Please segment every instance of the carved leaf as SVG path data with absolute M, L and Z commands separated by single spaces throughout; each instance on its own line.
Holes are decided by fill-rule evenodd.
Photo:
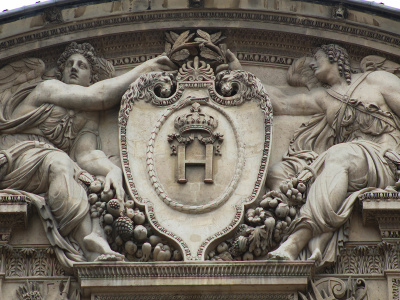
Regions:
M 180 46 L 181 46 L 187 42 L 193 35 L 194 34 L 190 34 L 189 36 L 189 30 L 186 31 L 182 33 L 182 34 L 178 36 L 175 42 L 172 47 L 172 51 Z M 172 32 L 171 33 L 172 35 Z
M 166 39 L 169 44 L 172 45 L 176 42 L 175 41 L 171 36 L 171 34 L 174 32 L 165 32 Z
M 101 80 L 108 79 L 114 77 L 115 71 L 114 67 L 111 62 L 103 58 L 98 58 L 99 74 L 99 79 Z
M 27 260 L 25 255 L 20 255 L 19 252 L 15 260 L 15 266 L 16 276 L 21 276 L 19 277 L 25 276 L 29 276 L 28 269 L 25 267 L 29 264 L 27 264 Z
M 219 47 L 221 50 L 221 54 L 222 52 L 224 56 L 226 56 L 227 48 L 226 44 L 220 44 Z
M 32 265 L 32 275 L 35 276 L 47 276 L 51 275 L 51 271 L 52 265 L 51 258 L 49 254 L 47 249 L 41 249 L 35 256 L 34 254 Z
M 65 276 L 65 271 L 61 265 L 55 257 L 52 257 L 51 262 L 52 260 L 52 270 L 53 276 Z
M 33 259 L 32 266 L 32 276 L 45 276 L 48 274 L 47 269 L 47 265 L 45 260 L 42 255 L 38 255 Z
M 186 39 L 185 42 L 189 41 L 191 38 L 192 40 L 192 38 L 194 35 L 194 33 L 190 34 Z
M 216 40 L 217 42 L 220 37 L 222 33 L 220 32 L 216 32 L 218 33 L 211 34 L 210 37 L 212 43 L 216 44 Z
M 7 267 L 6 272 L 6 276 L 12 277 L 16 277 L 17 275 L 17 258 L 16 256 L 11 254 L 12 253 L 8 253 L 7 255 L 6 262 Z
M 385 268 L 384 267 L 384 263 L 379 255 L 375 255 L 373 261 L 374 259 L 373 264 L 371 268 L 371 273 L 374 273 L 379 274 L 381 269 Z
M 206 32 L 201 30 L 202 29 L 198 29 L 197 32 L 197 34 L 208 42 L 212 42 L 211 39 L 210 35 Z
M 187 49 L 183 49 L 183 50 L 178 51 L 171 56 L 171 60 L 176 61 L 182 61 L 187 59 L 190 55 L 189 51 Z
M 175 42 L 179 37 L 180 36 L 176 33 L 171 31 L 170 34 L 170 35 L 172 39 L 172 44 L 176 43 Z
M 249 250 L 251 252 L 255 250 L 256 248 L 260 248 L 264 250 L 266 249 L 268 240 L 267 241 L 268 236 L 267 232 L 262 228 L 260 227 L 258 227 L 254 229 L 249 238 L 250 243 Z
M 208 48 L 204 47 L 205 48 L 202 48 L 200 52 L 200 56 L 207 59 L 220 61 L 222 59 L 220 55 L 212 50 Z
M 222 41 L 226 38 L 224 35 L 223 37 L 221 32 L 216 32 L 218 33 L 213 34 L 210 36 L 212 43 L 216 45 Z
M 195 40 L 196 42 L 203 43 L 207 43 L 208 41 L 203 38 L 199 37 L 196 37 Z
M 172 47 L 170 43 L 165 43 L 165 50 L 164 51 L 168 54 L 166 55 L 170 54 Z

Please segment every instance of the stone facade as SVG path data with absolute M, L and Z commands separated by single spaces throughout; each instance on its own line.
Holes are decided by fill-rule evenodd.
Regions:
M 399 255 L 400 223 L 399 165 L 400 113 L 400 11 L 353 0 L 324 2 L 311 0 L 239 1 L 178 0 L 174 1 L 87 1 L 61 0 L 0 13 L 0 245 L 1 253 L 0 286 L 2 299 L 399 299 L 400 277 Z

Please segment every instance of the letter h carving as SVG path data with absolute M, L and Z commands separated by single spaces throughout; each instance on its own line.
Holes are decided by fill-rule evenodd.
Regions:
M 171 155 L 178 155 L 178 183 L 187 183 L 186 174 L 186 166 L 193 165 L 205 166 L 205 177 L 204 182 L 209 183 L 213 183 L 213 159 L 214 155 L 221 155 L 220 146 L 223 140 L 223 135 L 212 132 L 218 127 L 218 121 L 212 116 L 201 112 L 200 104 L 196 102 L 191 105 L 190 113 L 179 116 L 175 119 L 175 127 L 180 132 L 168 135 L 168 142 L 170 143 Z M 200 143 L 206 147 L 205 159 L 186 159 L 186 149 L 187 145 L 191 144 L 196 138 Z
M 178 149 L 177 153 L 178 159 L 178 183 L 187 183 L 186 174 L 186 165 L 205 165 L 205 177 L 204 182 L 209 183 L 213 183 L 213 166 L 214 144 L 206 144 L 206 154 L 204 160 L 186 160 L 186 145 L 178 145 Z

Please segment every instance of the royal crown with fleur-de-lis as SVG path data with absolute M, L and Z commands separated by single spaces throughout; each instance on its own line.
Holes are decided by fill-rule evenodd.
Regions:
M 201 112 L 200 104 L 196 102 L 191 105 L 190 113 L 179 116 L 174 120 L 175 127 L 181 135 L 186 132 L 196 130 L 205 131 L 211 134 L 218 126 L 218 121 L 212 116 Z

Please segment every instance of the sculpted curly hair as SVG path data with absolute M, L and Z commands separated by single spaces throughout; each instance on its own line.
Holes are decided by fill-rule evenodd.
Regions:
M 351 68 L 347 51 L 342 47 L 338 45 L 334 44 L 329 44 L 327 45 L 322 45 L 321 47 L 317 48 L 313 51 L 314 55 L 317 51 L 322 50 L 327 56 L 330 62 L 333 63 L 337 62 L 338 64 L 338 68 L 340 76 L 344 77 L 348 85 L 349 84 L 351 83 Z
M 91 83 L 99 82 L 99 68 L 97 55 L 95 50 L 93 46 L 89 43 L 85 43 L 79 44 L 74 42 L 67 46 L 65 50 L 61 55 L 57 62 L 58 69 L 57 76 L 60 81 L 65 68 L 65 64 L 69 57 L 74 54 L 80 54 L 84 56 L 87 60 L 90 66 L 91 72 Z

